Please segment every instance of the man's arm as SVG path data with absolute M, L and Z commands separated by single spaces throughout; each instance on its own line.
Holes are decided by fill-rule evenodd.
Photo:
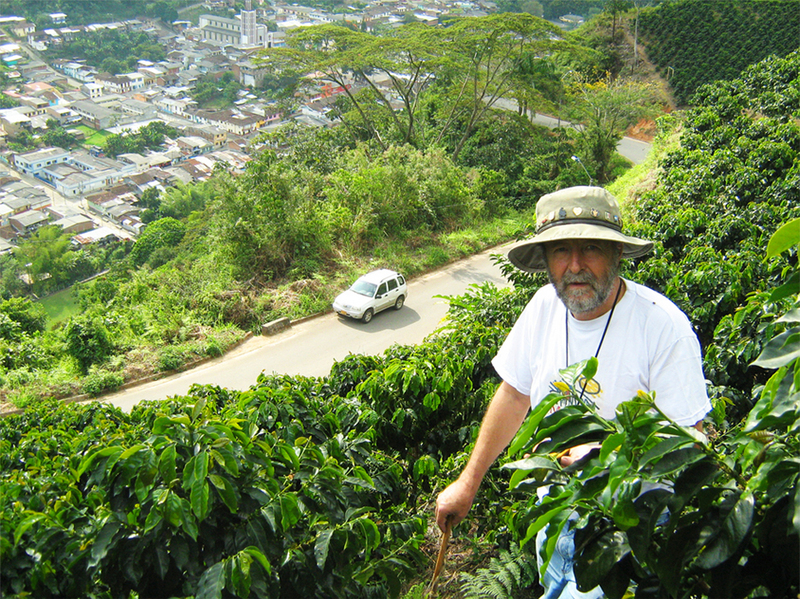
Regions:
M 468 513 L 484 475 L 492 464 L 514 437 L 530 408 L 530 397 L 523 394 L 507 383 L 503 382 L 494 395 L 484 416 L 475 446 L 468 462 L 458 479 L 438 495 L 436 506 L 436 521 L 440 529 L 444 531 L 448 518 L 453 526 L 458 524 Z

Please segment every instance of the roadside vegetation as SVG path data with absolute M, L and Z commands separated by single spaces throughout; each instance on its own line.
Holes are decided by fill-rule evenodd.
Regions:
M 248 391 L 195 385 L 186 397 L 139 405 L 129 414 L 101 403 L 63 405 L 50 392 L 25 397 L 26 411 L 0 419 L 0 593 L 10 596 L 157 597 L 424 597 L 439 536 L 431 531 L 432 498 L 463 468 L 488 400 L 499 382 L 489 362 L 531 295 L 545 280 L 518 272 L 497 257 L 513 288 L 480 285 L 450 301 L 449 320 L 420 346 L 394 346 L 379 356 L 350 355 L 321 378 L 264 376 Z M 538 597 L 533 538 L 538 529 L 578 511 L 577 580 L 586 589 L 600 583 L 608 597 L 693 597 L 745 599 L 797 596 L 800 577 L 798 353 L 800 201 L 800 52 L 748 67 L 733 80 L 700 87 L 691 109 L 659 118 L 655 168 L 606 171 L 624 205 L 627 232 L 656 241 L 653 253 L 626 265 L 625 276 L 664 292 L 688 314 L 701 340 L 713 411 L 706 420 L 707 435 L 695 435 L 648 411 L 654 398 L 644 393 L 623 406 L 614 422 L 602 420 L 586 407 L 535 411 L 498 466 L 490 471 L 469 517 L 458 527 L 439 597 Z M 572 130 L 541 130 L 514 112 L 487 112 L 464 142 L 455 134 L 442 146 L 386 143 L 405 130 L 390 113 L 360 115 L 356 97 L 341 108 L 350 126 L 314 133 L 299 129 L 280 132 L 240 177 L 221 174 L 203 186 L 151 199 L 159 217 L 107 275 L 77 288 L 84 313 L 49 333 L 41 305 L 10 297 L 0 305 L 5 381 L 31 377 L 13 390 L 20 398 L 40 380 L 91 382 L 97 392 L 120 383 L 137 353 L 166 367 L 179 366 L 189 353 L 213 352 L 270 317 L 319 301 L 353 274 L 378 265 L 422 270 L 526 231 L 537 196 L 560 186 L 586 183 L 586 172 L 570 157 L 591 142 Z M 550 454 L 587 440 L 602 442 L 602 451 L 578 470 L 562 471 Z M 439 88 L 421 139 L 446 126 L 434 117 L 462 107 Z M 551 500 L 537 503 L 535 488 L 552 484 Z M 593 177 L 599 178 L 597 157 L 581 157 Z M 573 366 L 590 378 L 598 364 L 589 362 Z M 644 483 L 660 483 L 660 489 L 639 495 Z M 609 87 L 604 77 L 581 85 Z M 668 524 L 656 526 L 665 507 Z

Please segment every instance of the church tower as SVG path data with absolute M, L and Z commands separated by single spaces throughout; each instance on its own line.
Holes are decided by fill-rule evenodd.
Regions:
M 258 42 L 256 20 L 256 11 L 252 9 L 252 0 L 245 0 L 245 8 L 241 13 L 241 23 L 240 46 L 247 47 L 255 46 Z

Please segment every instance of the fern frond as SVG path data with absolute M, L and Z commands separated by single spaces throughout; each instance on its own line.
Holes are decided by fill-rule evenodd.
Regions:
M 460 589 L 465 599 L 513 599 L 516 590 L 525 588 L 537 581 L 536 557 L 521 550 L 516 546 L 512 546 L 510 551 L 500 550 L 498 557 L 489 559 L 488 567 L 479 569 L 473 574 L 463 573 L 459 574 Z

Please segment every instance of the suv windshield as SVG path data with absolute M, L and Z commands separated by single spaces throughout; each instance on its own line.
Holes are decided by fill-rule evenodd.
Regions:
M 351 288 L 353 292 L 369 297 L 374 297 L 376 285 L 359 279 L 355 282 Z

